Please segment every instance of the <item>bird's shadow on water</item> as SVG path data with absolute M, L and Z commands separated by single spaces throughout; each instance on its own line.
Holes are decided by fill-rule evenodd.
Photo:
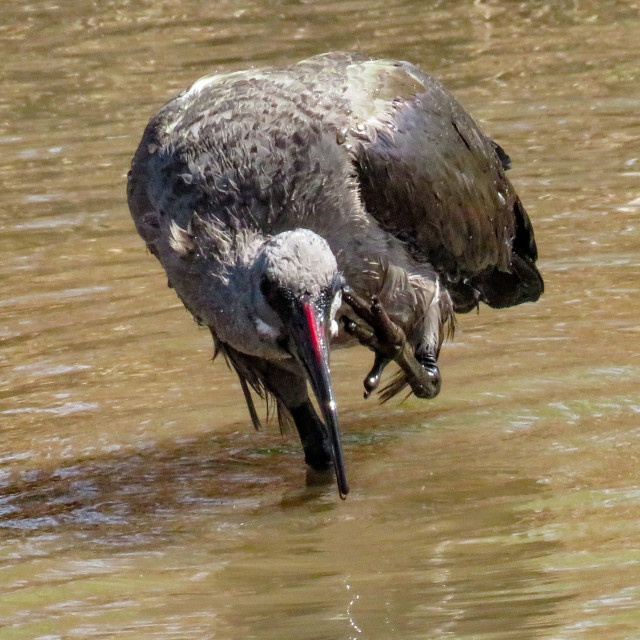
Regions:
M 59 530 L 100 530 L 103 535 L 120 535 L 139 526 L 147 526 L 152 519 L 157 523 L 200 509 L 217 514 L 250 513 L 267 508 L 287 509 L 317 500 L 327 503 L 339 500 L 334 483 L 318 486 L 306 486 L 302 452 L 291 437 L 284 439 L 276 433 L 258 434 L 238 431 L 226 434 L 205 435 L 181 441 L 172 440 L 125 451 L 113 451 L 72 460 L 56 466 L 42 466 L 5 473 L 0 479 L 0 535 L 27 535 Z
M 326 484 L 307 485 L 302 451 L 296 433 L 279 434 L 272 424 L 258 434 L 244 425 L 234 431 L 171 439 L 66 459 L 56 463 L 0 472 L 0 536 L 33 535 L 48 531 L 98 530 L 102 536 L 117 536 L 129 530 L 154 526 L 160 531 L 163 522 L 200 512 L 217 517 L 245 515 L 270 510 L 284 511 L 301 507 L 319 510 L 331 509 L 340 503 L 333 475 L 329 474 Z M 369 418 L 346 419 L 343 439 L 352 461 L 365 460 L 374 453 L 380 458 L 382 448 L 389 446 L 417 428 L 415 420 L 409 411 L 404 417 L 373 424 Z

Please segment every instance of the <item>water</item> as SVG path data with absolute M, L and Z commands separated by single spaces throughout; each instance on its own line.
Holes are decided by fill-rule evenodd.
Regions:
M 640 406 L 639 294 L 640 236 L 639 15 L 637 2 L 376 2 L 114 2 L 21 2 L 5 7 L 0 33 L 3 75 L 0 109 L 1 250 L 0 349 L 0 636 L 7 639 L 60 638 L 421 638 L 508 639 L 639 638 Z M 547 289 L 538 304 L 462 317 L 455 341 L 446 345 L 440 361 L 445 385 L 436 401 L 363 401 L 360 382 L 371 363 L 367 351 L 337 352 L 332 361 L 352 493 L 341 503 L 334 488 L 306 489 L 296 434 L 281 437 L 275 424 L 253 432 L 236 380 L 220 361 L 211 365 L 210 336 L 191 322 L 132 227 L 124 197 L 126 171 L 147 119 L 162 103 L 204 73 L 286 62 L 335 48 L 412 60 L 441 79 L 513 158 L 512 178 L 534 221 Z

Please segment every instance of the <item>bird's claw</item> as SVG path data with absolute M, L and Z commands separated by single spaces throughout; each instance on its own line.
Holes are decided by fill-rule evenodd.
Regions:
M 406 337 L 403 330 L 394 323 L 386 312 L 379 299 L 374 295 L 369 303 L 349 288 L 345 288 L 343 292 L 343 299 L 366 324 L 366 327 L 350 319 L 345 317 L 344 322 L 345 330 L 356 338 L 364 345 L 390 360 L 396 359 L 406 343 Z
M 391 361 L 389 358 L 376 352 L 375 354 L 374 363 L 372 368 L 365 378 L 364 383 L 364 398 L 366 399 L 379 385 L 382 373 L 387 364 Z
M 418 361 L 402 329 L 392 321 L 379 299 L 374 295 L 369 303 L 346 286 L 343 292 L 343 299 L 353 310 L 368 326 L 363 325 L 347 317 L 343 317 L 343 325 L 346 331 L 358 339 L 360 343 L 374 351 L 375 355 L 374 364 L 364 381 L 365 399 L 378 387 L 383 369 L 392 360 L 396 361 L 405 375 L 407 382 L 416 396 L 423 398 L 433 398 L 440 390 L 440 375 L 435 361 L 427 368 Z

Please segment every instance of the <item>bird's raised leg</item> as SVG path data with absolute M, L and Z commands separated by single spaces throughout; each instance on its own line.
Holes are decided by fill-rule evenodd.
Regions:
M 343 290 L 343 299 L 368 326 L 364 326 L 348 318 L 344 319 L 344 329 L 358 339 L 361 343 L 374 351 L 375 355 L 374 365 L 364 381 L 366 398 L 378 386 L 383 369 L 392 360 L 396 361 L 404 373 L 407 382 L 416 396 L 422 398 L 432 398 L 440 391 L 441 381 L 435 358 L 428 357 L 418 360 L 402 329 L 390 319 L 379 299 L 374 295 L 369 303 L 348 287 Z

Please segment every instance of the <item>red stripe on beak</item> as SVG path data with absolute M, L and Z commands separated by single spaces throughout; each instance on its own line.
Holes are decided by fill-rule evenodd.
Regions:
M 321 330 L 317 322 L 316 311 L 315 307 L 311 304 L 304 302 L 302 304 L 309 335 L 312 350 L 318 360 L 324 359 L 324 331 Z
M 304 316 L 304 329 L 297 335 L 298 349 L 301 358 L 304 363 L 315 395 L 324 420 L 332 450 L 334 466 L 338 488 L 340 494 L 343 499 L 349 491 L 339 433 L 336 404 L 334 399 L 331 381 L 328 357 L 328 347 L 323 326 L 318 321 L 318 309 L 311 303 L 302 301 L 302 308 Z

